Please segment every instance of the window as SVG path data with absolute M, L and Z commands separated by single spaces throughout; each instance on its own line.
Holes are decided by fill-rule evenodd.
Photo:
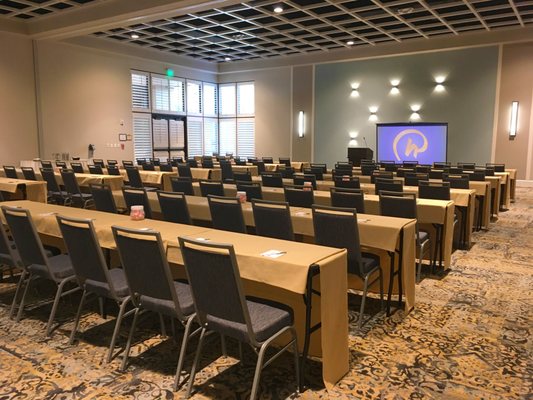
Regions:
M 187 80 L 187 115 L 202 115 L 202 86 L 201 82 Z
M 178 78 L 170 78 L 166 76 L 152 74 L 151 82 L 152 90 L 152 111 L 162 113 L 174 113 L 183 114 L 185 110 L 185 89 L 184 91 L 185 80 Z
M 149 111 L 150 107 L 149 74 L 142 72 L 132 71 L 131 76 L 132 103 L 132 109 L 140 111 Z
M 133 113 L 134 150 L 134 154 L 135 158 L 148 158 L 152 157 L 152 135 L 151 114 L 145 113 Z

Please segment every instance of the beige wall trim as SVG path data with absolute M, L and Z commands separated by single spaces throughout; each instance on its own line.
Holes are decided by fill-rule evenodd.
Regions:
M 533 180 L 517 180 L 516 183 L 517 187 L 524 187 L 533 188 Z
M 3 19 L 0 22 L 0 32 L 6 32 L 18 34 L 27 35 L 28 33 L 27 24 L 23 21 L 5 18 L 1 18 Z
M 294 101 L 293 97 L 294 85 L 294 67 L 291 67 L 290 72 L 290 88 L 291 86 L 290 94 L 290 126 L 289 133 L 290 137 L 289 144 L 289 149 L 290 159 L 293 160 L 293 141 L 295 132 L 294 131 Z
M 311 91 L 312 89 L 311 100 L 311 110 L 312 110 L 311 114 L 310 123 L 311 145 L 311 153 L 310 162 L 314 162 L 314 157 L 315 137 L 314 132 L 315 112 L 315 65 L 313 65 L 312 68 L 312 86 Z M 301 161 L 305 161 L 307 160 L 303 160 Z
M 526 179 L 533 179 L 533 123 L 533 100 L 531 103 L 531 108 L 529 126 L 529 132 L 528 149 L 526 165 Z M 533 99 L 533 87 L 532 89 L 532 101 Z
M 40 84 L 39 66 L 38 59 L 38 46 L 35 40 L 32 40 L 33 71 L 34 72 L 35 98 L 36 125 L 37 148 L 39 157 L 43 157 L 44 153 L 43 128 L 42 117 L 42 110 L 40 102 L 41 99 Z
M 495 162 L 496 156 L 496 146 L 498 134 L 499 114 L 500 85 L 501 81 L 502 63 L 503 46 L 501 43 L 498 47 L 498 62 L 496 82 L 495 104 L 494 107 L 493 130 L 492 139 L 491 162 Z

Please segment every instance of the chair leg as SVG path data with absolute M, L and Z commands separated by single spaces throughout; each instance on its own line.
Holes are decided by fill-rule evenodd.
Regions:
M 66 278 L 68 279 L 63 279 L 59 284 L 56 293 L 51 312 L 47 323 L 46 330 L 46 336 L 49 337 L 51 333 L 52 329 L 52 326 L 53 322 L 57 309 L 63 290 L 65 284 L 71 280 L 72 279 Z
M 379 275 L 380 291 L 380 301 L 381 311 L 385 310 L 384 309 L 384 297 L 383 278 L 383 273 L 381 267 L 380 267 L 378 271 L 379 271 Z
M 187 321 L 185 328 L 184 334 L 181 345 L 176 372 L 173 389 L 175 392 L 178 389 L 180 381 L 181 372 L 183 368 L 183 364 L 190 334 L 191 327 L 194 320 L 194 316 L 190 316 Z
M 108 351 L 106 361 L 108 364 L 111 360 L 116 341 L 116 340 L 118 336 L 123 318 L 124 317 L 125 309 L 128 303 L 130 298 L 128 296 L 127 298 L 123 300 L 121 304 L 120 303 L 119 313 L 115 322 L 115 326 L 110 345 Z
M 166 328 L 164 318 L 162 314 L 160 313 L 158 313 L 159 315 L 160 324 L 161 328 L 161 333 L 163 337 L 167 337 Z
M 72 330 L 69 340 L 69 345 L 72 345 L 74 341 L 76 333 L 78 328 L 81 315 L 81 314 L 85 300 L 87 293 L 85 289 L 84 288 L 80 301 Z
M 260 378 L 262 370 L 264 357 L 266 350 L 268 346 L 265 342 L 261 347 L 259 353 L 258 352 L 258 357 L 251 391 L 250 400 L 255 400 L 257 393 L 259 385 Z
M 368 289 L 368 275 L 366 275 L 364 281 L 363 295 L 362 297 L 360 309 L 360 313 L 358 323 L 358 329 L 361 330 L 364 316 L 364 311 L 365 305 Z
M 206 331 L 206 327 L 202 327 L 194 361 L 192 366 L 189 383 L 187 388 L 186 399 L 190 398 L 195 377 L 201 353 L 203 343 Z
M 297 340 L 297 334 L 295 328 L 292 328 L 291 331 L 294 339 L 293 348 L 294 357 L 295 365 L 296 380 L 297 388 L 297 392 L 301 391 L 300 390 L 301 385 L 300 380 L 300 374 L 299 367 L 300 369 L 299 356 L 299 352 Z
M 392 251 L 390 254 L 389 252 L 390 260 L 390 276 L 388 292 L 387 306 L 387 310 L 386 312 L 387 316 L 390 316 L 391 303 L 394 280 L 395 255 Z
M 30 273 L 30 275 L 27 281 L 26 286 L 24 290 L 23 295 L 20 302 L 18 311 L 16 319 L 16 322 L 19 322 L 21 318 L 24 307 L 24 305 L 26 298 L 28 290 L 33 279 L 33 278 Z
M 25 280 L 27 273 L 25 270 L 23 270 L 19 279 L 14 296 L 11 307 L 9 317 L 12 319 L 16 308 L 17 299 L 19 295 L 24 279 Z
M 122 371 L 124 371 L 126 367 L 129 354 L 131 348 L 131 344 L 137 321 L 139 313 L 139 308 L 136 308 L 135 311 L 134 316 L 128 337 L 127 343 L 122 362 L 120 369 Z
M 221 344 L 222 354 L 223 356 L 227 356 L 227 349 L 225 337 L 223 334 L 220 334 L 221 340 Z

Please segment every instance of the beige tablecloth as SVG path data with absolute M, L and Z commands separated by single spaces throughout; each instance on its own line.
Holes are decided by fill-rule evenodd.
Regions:
M 16 193 L 22 197 L 25 195 L 27 199 L 32 201 L 46 203 L 47 201 L 47 189 L 46 182 L 42 181 L 36 181 L 20 179 L 14 179 L 10 178 L 0 177 L 0 191 L 16 194 Z

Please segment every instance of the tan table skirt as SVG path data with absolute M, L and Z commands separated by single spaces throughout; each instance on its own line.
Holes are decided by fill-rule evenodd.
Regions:
M 25 189 L 27 199 L 37 202 L 46 203 L 47 201 L 47 189 L 46 182 L 42 181 L 34 181 L 30 180 L 16 179 L 6 178 L 0 177 L 0 191 L 4 191 L 10 193 L 23 193 Z

